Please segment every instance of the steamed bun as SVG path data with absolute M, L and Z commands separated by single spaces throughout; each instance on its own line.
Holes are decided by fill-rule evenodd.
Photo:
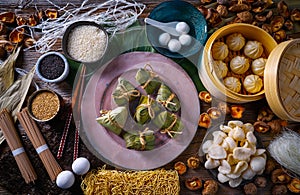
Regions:
M 253 73 L 259 76 L 264 76 L 264 71 L 267 60 L 268 59 L 261 58 L 257 58 L 259 59 L 255 59 L 252 63 L 251 68 Z
M 249 59 L 243 56 L 237 56 L 233 58 L 232 59 L 230 62 L 230 67 L 233 72 L 237 74 L 243 74 L 248 70 L 250 66 Z
M 244 80 L 243 85 L 247 92 L 252 93 L 256 93 L 260 91 L 261 91 L 261 90 L 263 86 L 263 82 L 261 78 L 257 75 L 250 74 L 252 75 L 248 75 Z
M 223 42 L 215 42 L 212 46 L 212 55 L 215 60 L 223 60 L 227 57 L 229 53 L 228 46 Z
M 255 41 L 247 41 L 247 42 L 244 48 L 244 54 L 248 57 L 252 59 L 256 59 L 260 57 L 262 55 L 264 50 L 261 42 Z
M 223 78 L 227 75 L 228 69 L 227 64 L 225 62 L 218 60 L 220 61 L 214 61 L 214 70 L 218 78 Z
M 238 78 L 234 77 L 226 77 L 224 80 L 224 85 L 229 89 L 233 91 L 238 93 L 239 92 L 241 91 L 241 83 Z
M 242 34 L 240 33 L 232 33 L 234 34 L 230 34 L 226 39 L 226 44 L 228 45 L 229 49 L 233 51 L 237 51 L 241 50 L 244 46 L 246 41 Z

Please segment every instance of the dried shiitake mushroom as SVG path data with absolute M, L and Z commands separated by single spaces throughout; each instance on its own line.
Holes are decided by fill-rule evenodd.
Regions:
M 174 168 L 178 173 L 179 175 L 183 175 L 187 170 L 187 168 L 185 164 L 183 162 L 179 161 L 174 164 Z
M 196 8 L 202 13 L 202 15 L 205 17 L 205 19 L 208 13 L 208 8 L 204 7 L 206 6 L 201 5 Z
M 228 10 L 232 12 L 236 12 L 237 13 L 245 11 L 249 11 L 251 8 L 252 7 L 248 4 L 245 3 L 247 2 L 241 2 L 243 3 L 237 2 L 239 3 L 236 3 L 231 6 L 230 6 Z
M 39 22 L 45 19 L 46 18 L 45 13 L 43 10 L 38 10 L 36 14 L 37 18 Z
M 217 107 L 218 107 L 219 110 L 224 114 L 230 114 L 230 109 L 229 105 L 225 102 L 219 102 Z
M 271 177 L 271 181 L 275 184 L 286 184 L 290 182 L 291 180 L 291 178 L 283 169 L 279 168 L 277 170 L 276 168 L 273 172 L 272 170 Z
M 187 162 L 187 166 L 192 169 L 195 169 L 199 167 L 200 163 L 200 159 L 197 157 L 191 156 L 193 157 L 188 158 Z
M 260 133 L 264 133 L 268 132 L 270 128 L 268 124 L 263 121 L 258 121 L 253 124 L 255 131 L 259 132 Z
M 272 189 L 272 195 L 283 195 L 287 194 L 288 191 L 286 186 L 282 184 L 283 185 L 274 185 Z
M 207 103 L 211 103 L 212 99 L 212 98 L 209 92 L 205 91 L 201 91 L 199 94 L 199 96 L 200 100 L 201 100 Z
M 294 25 L 292 21 L 288 19 L 288 20 L 285 21 L 284 26 L 288 31 L 292 31 L 294 27 Z
M 26 25 L 27 21 L 24 17 L 21 16 L 17 16 L 16 21 L 18 26 Z
M 28 25 L 31 26 L 36 26 L 38 23 L 37 19 L 35 15 L 30 15 L 28 21 Z
M 7 28 L 4 23 L 0 22 L 0 35 L 5 35 L 7 32 Z
M 293 9 L 290 16 L 291 20 L 295 22 L 296 21 L 300 21 L 300 9 L 294 8 L 296 9 Z
M 221 17 L 227 17 L 228 15 L 228 10 L 226 6 L 224 5 L 218 5 L 216 9 L 218 13 L 219 13 Z
M 201 189 L 202 185 L 202 182 L 200 178 L 196 177 L 191 177 L 193 178 L 189 178 L 185 180 L 185 185 L 188 189 L 193 191 Z
M 287 35 L 286 36 L 286 31 L 282 29 L 280 29 L 280 30 L 276 32 L 273 34 L 273 38 L 279 43 L 285 40 Z
M 8 42 L 4 45 L 5 50 L 9 53 L 13 52 L 13 51 L 15 47 L 10 41 L 6 41 Z
M 26 48 L 31 47 L 37 42 L 33 39 L 29 37 L 27 38 L 25 38 L 24 43 L 24 45 Z
M 50 19 L 54 19 L 58 18 L 58 11 L 55 9 L 53 9 L 49 8 L 45 10 L 45 16 Z
M 288 189 L 293 193 L 300 193 L 300 179 L 296 178 L 293 178 L 291 182 L 287 185 Z
M 198 124 L 200 127 L 209 128 L 211 125 L 211 119 L 207 113 L 202 113 L 200 116 Z
M 16 17 L 15 13 L 11 12 L 2 12 L 4 13 L 0 13 L 0 21 L 7 24 L 11 24 L 15 22 Z
M 270 24 L 271 24 L 272 32 L 276 32 L 280 30 L 283 26 L 285 21 L 283 16 L 275 16 L 272 20 Z
M 238 19 L 239 17 L 241 21 L 245 23 L 251 23 L 253 20 L 253 16 L 251 12 L 247 11 L 242 11 L 244 12 L 237 13 Z
M 212 107 L 208 109 L 207 112 L 207 113 L 211 119 L 215 120 L 220 118 L 222 114 L 220 110 L 216 107 Z
M 267 174 L 273 173 L 271 172 L 276 169 L 277 163 L 273 158 L 268 158 L 267 162 L 266 163 L 265 171 L 263 171 Z
M 216 10 L 213 8 L 209 8 L 206 16 L 206 21 L 213 27 L 215 27 L 219 25 L 222 21 L 222 19 L 220 15 L 217 10 Z
M 215 180 L 209 179 L 211 180 L 206 180 L 204 183 L 204 187 L 203 185 L 204 189 L 202 191 L 202 195 L 215 195 L 217 192 L 219 187 L 217 182 Z
M 25 29 L 23 28 L 17 28 L 15 29 L 11 32 L 9 36 L 9 40 L 14 44 L 22 42 L 24 38 Z
M 260 121 L 271 121 L 275 115 L 274 114 L 271 109 L 267 107 L 264 107 L 260 109 L 258 113 L 257 120 Z
M 283 18 L 288 18 L 290 14 L 289 13 L 289 9 L 287 3 L 285 1 L 281 0 L 282 1 L 278 2 L 277 7 L 277 9 L 281 16 L 285 17 Z
M 243 112 L 244 114 L 245 108 L 241 105 L 231 105 L 230 110 L 231 110 L 231 114 L 232 118 L 239 119 L 243 117 Z
M 282 127 L 288 125 L 286 124 L 287 122 L 285 121 L 280 119 L 276 119 L 276 120 L 269 121 L 267 124 L 270 128 L 272 133 L 277 134 L 281 132 L 282 131 Z
M 272 26 L 269 24 L 263 24 L 261 28 L 267 32 L 267 33 L 272 34 Z
M 253 183 L 249 183 L 245 185 L 243 186 L 245 187 L 243 187 L 245 195 L 256 195 L 257 193 L 257 188 L 255 184 Z
M 260 176 L 256 178 L 254 182 L 256 186 L 262 188 L 266 187 L 267 183 L 267 179 L 264 177 Z

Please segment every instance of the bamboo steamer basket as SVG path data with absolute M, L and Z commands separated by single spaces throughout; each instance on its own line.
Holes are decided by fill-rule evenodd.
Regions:
M 282 119 L 300 122 L 300 39 L 293 40 L 280 43 L 270 54 L 265 67 L 264 77 L 265 95 L 270 107 L 275 114 Z
M 222 100 L 233 103 L 245 103 L 259 100 L 265 97 L 265 91 L 264 89 L 257 94 L 249 95 L 240 94 L 226 88 L 221 81 L 216 75 L 213 69 L 213 60 L 212 56 L 211 51 L 212 46 L 215 41 L 230 34 L 238 32 L 242 34 L 247 40 L 255 40 L 261 42 L 263 45 L 265 54 L 268 56 L 271 52 L 277 45 L 276 41 L 266 32 L 262 29 L 253 25 L 241 23 L 237 23 L 228 25 L 227 25 L 219 29 L 212 34 L 207 41 L 204 47 L 203 54 L 200 65 L 198 69 L 199 76 L 205 88 L 215 97 Z

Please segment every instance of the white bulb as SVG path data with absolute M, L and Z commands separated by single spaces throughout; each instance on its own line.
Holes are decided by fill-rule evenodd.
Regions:
M 80 157 L 76 159 L 72 164 L 72 169 L 75 174 L 79 175 L 83 175 L 87 173 L 90 168 L 90 163 L 87 158 L 82 157 Z
M 187 46 L 191 44 L 192 40 L 191 36 L 186 34 L 184 34 L 180 36 L 179 39 L 180 43 L 185 46 Z
M 56 183 L 59 188 L 66 189 L 70 188 L 73 184 L 74 184 L 75 180 L 74 174 L 70 171 L 66 170 L 67 171 L 61 171 L 63 172 L 59 173 L 56 179 Z
M 172 52 L 177 52 L 181 49 L 181 45 L 179 41 L 176 39 L 171 39 L 168 44 L 168 49 Z
M 189 25 L 185 22 L 179 22 L 176 26 L 176 31 L 179 33 L 183 34 L 187 34 L 190 30 L 190 29 Z
M 171 38 L 170 34 L 168 33 L 162 33 L 159 37 L 159 43 L 164 46 L 167 46 Z

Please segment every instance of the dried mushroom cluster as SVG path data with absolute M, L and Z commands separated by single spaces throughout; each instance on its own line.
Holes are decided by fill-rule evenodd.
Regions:
M 215 0 L 217 1 L 209 0 L 201 0 L 200 2 L 202 3 L 198 8 L 203 14 L 205 16 L 209 26 L 212 29 L 218 27 L 225 24 L 236 23 L 246 23 L 255 25 L 260 27 L 269 33 L 278 43 L 284 41 L 288 39 L 288 34 L 293 33 L 294 27 L 294 22 L 300 22 L 300 9 L 296 8 L 292 9 L 289 8 L 286 2 L 282 0 L 277 3 L 271 0 L 260 0 L 256 1 L 250 0 Z M 216 4 L 212 3 L 216 2 Z
M 246 39 L 244 35 L 240 33 L 233 33 L 218 40 L 213 43 L 211 50 L 212 56 L 212 63 L 214 70 L 215 74 L 219 79 L 223 81 L 224 85 L 229 89 L 234 92 L 246 95 L 259 93 L 263 88 L 263 78 L 265 66 L 267 59 L 267 57 L 264 51 L 264 48 L 261 42 L 254 40 Z
M 11 53 L 17 44 L 22 44 L 26 47 L 31 47 L 35 44 L 35 40 L 30 36 L 30 32 L 29 28 L 35 26 L 44 20 L 51 19 L 56 19 L 58 16 L 58 11 L 55 9 L 48 9 L 44 11 L 37 11 L 36 13 L 26 17 L 21 15 L 17 15 L 13 12 L 6 12 L 0 13 L 0 59 L 4 59 L 7 53 Z
M 239 121 L 229 121 L 227 125 L 221 125 L 219 130 L 212 132 L 213 139 L 206 140 L 203 144 L 201 149 L 205 155 L 206 159 L 204 166 L 208 169 L 218 169 L 218 180 L 222 183 L 229 182 L 230 187 L 236 187 L 240 185 L 243 179 L 248 180 L 252 179 L 256 175 L 261 175 L 264 171 L 266 163 L 267 157 L 265 153 L 265 149 L 256 149 L 257 140 L 254 134 L 254 127 L 249 123 L 244 124 L 243 122 Z

